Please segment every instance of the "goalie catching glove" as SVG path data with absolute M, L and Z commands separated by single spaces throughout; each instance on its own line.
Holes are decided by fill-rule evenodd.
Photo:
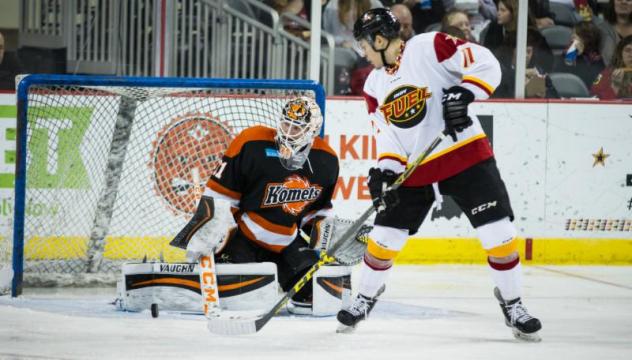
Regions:
M 310 247 L 316 250 L 319 250 L 321 254 L 328 251 L 333 245 L 341 241 L 346 241 L 333 255 L 339 264 L 350 266 L 358 264 L 363 258 L 368 241 L 368 235 L 373 226 L 364 223 L 357 232 L 353 235 L 353 239 L 343 239 L 341 236 L 355 223 L 352 220 L 335 217 L 328 217 L 316 222 L 312 229 L 310 237 Z

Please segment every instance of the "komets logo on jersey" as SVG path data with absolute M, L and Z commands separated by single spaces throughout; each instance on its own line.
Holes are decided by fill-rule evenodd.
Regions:
M 271 183 L 266 186 L 262 207 L 275 207 L 280 206 L 284 211 L 293 215 L 298 215 L 304 210 L 306 206 L 317 199 L 320 195 L 322 191 L 322 187 L 310 184 L 309 180 L 297 175 L 292 175 L 287 178 L 281 183 Z
M 432 94 L 429 92 L 427 87 L 420 88 L 410 85 L 404 85 L 397 88 L 387 95 L 383 104 L 379 108 L 383 115 L 386 121 L 400 128 L 409 128 L 421 123 L 425 116 L 427 111 L 426 106 L 426 99 L 430 98 Z

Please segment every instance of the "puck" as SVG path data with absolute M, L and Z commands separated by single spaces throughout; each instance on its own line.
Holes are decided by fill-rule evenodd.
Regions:
M 155 304 L 151 304 L 151 315 L 153 318 L 157 318 L 159 315 L 159 311 L 158 304 L 154 303 Z

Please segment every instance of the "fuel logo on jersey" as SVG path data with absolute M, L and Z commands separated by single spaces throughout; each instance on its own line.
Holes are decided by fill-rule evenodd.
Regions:
M 308 204 L 316 200 L 320 195 L 322 191 L 322 187 L 310 184 L 309 180 L 297 175 L 292 175 L 287 178 L 281 183 L 273 183 L 267 184 L 262 205 L 262 207 L 282 207 L 283 211 L 296 216 L 302 212 Z
M 421 123 L 425 116 L 426 112 L 426 99 L 430 98 L 432 94 L 429 92 L 427 87 L 420 88 L 410 85 L 404 85 L 397 88 L 387 95 L 383 104 L 379 108 L 387 122 L 401 128 L 409 128 Z

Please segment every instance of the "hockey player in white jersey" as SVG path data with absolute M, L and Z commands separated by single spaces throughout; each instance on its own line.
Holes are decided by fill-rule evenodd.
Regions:
M 377 141 L 378 163 L 369 172 L 369 187 L 377 213 L 360 273 L 357 296 L 352 305 L 338 313 L 339 332 L 348 332 L 368 316 L 384 288 L 395 257 L 403 247 L 408 237 L 416 232 L 439 194 L 451 195 L 469 219 L 488 255 L 488 263 L 496 286 L 494 293 L 500 304 L 507 326 L 511 327 L 517 338 L 533 341 L 539 340 L 540 321 L 530 315 L 521 300 L 521 271 L 512 211 L 506 189 L 498 171 L 490 144 L 477 118 L 468 114 L 468 105 L 476 99 L 488 99 L 502 78 L 499 64 L 490 51 L 481 46 L 438 32 L 420 34 L 405 42 L 399 37 L 399 23 L 389 9 L 370 9 L 355 22 L 354 31 L 358 47 L 375 67 L 366 80 L 364 94 Z M 382 193 L 406 168 L 408 161 L 416 159 L 444 128 L 449 136 L 432 152 L 397 190 Z

